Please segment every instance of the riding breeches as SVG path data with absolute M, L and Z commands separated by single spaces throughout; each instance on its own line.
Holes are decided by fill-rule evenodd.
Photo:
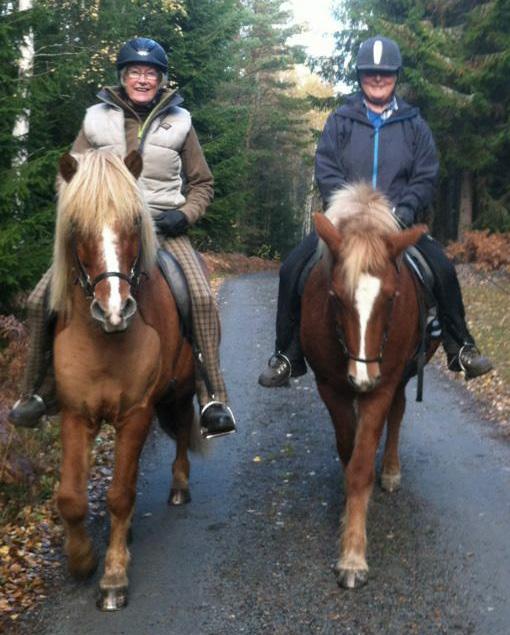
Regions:
M 164 247 L 175 256 L 183 271 L 190 290 L 192 309 L 192 316 L 193 344 L 198 363 L 197 382 L 196 388 L 198 401 L 203 407 L 209 400 L 227 401 L 226 389 L 220 367 L 219 353 L 220 335 L 220 325 L 218 308 L 207 278 L 197 255 L 186 235 L 164 240 Z M 200 368 L 204 371 L 201 377 Z
M 426 260 L 434 274 L 434 295 L 438 305 L 438 313 L 443 329 L 443 344 L 447 354 L 456 354 L 463 344 L 473 344 L 474 340 L 468 330 L 465 320 L 465 312 L 460 288 L 454 266 L 449 260 L 440 244 L 426 233 L 416 245 Z M 318 244 L 318 235 L 313 231 L 289 254 L 281 266 L 276 324 L 276 334 L 275 351 L 283 353 L 292 361 L 297 361 L 302 358 L 299 340 L 300 308 L 299 282 L 303 271 L 315 252 Z
M 220 326 L 218 309 L 208 281 L 197 255 L 186 235 L 165 240 L 164 247 L 174 255 L 183 270 L 190 292 L 192 308 L 192 328 L 193 345 L 198 367 L 196 387 L 198 401 L 202 407 L 212 400 L 227 402 L 227 394 L 219 363 Z M 27 320 L 30 337 L 29 347 L 22 386 L 23 395 L 39 394 L 46 402 L 55 399 L 55 384 L 52 360 L 52 317 L 48 310 L 48 300 L 51 277 L 51 268 L 43 276 L 28 299 L 27 306 L 28 313 Z

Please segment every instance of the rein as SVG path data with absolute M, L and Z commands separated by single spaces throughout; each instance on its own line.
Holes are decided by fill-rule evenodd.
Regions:
M 83 289 L 87 298 L 91 298 L 94 296 L 95 288 L 101 281 L 111 277 L 116 277 L 127 281 L 132 291 L 136 291 L 139 285 L 141 276 L 147 274 L 141 270 L 141 245 L 138 253 L 129 275 L 121 272 L 111 271 L 106 271 L 99 274 L 92 280 L 79 258 L 76 247 L 74 239 L 72 250 L 78 272 L 78 276 L 74 284 L 79 284 Z

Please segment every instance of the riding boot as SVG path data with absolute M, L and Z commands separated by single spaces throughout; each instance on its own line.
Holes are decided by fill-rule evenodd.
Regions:
M 41 279 L 36 287 L 29 297 L 27 304 L 28 315 L 27 320 L 29 335 L 29 343 L 22 387 L 22 395 L 14 405 L 8 415 L 9 421 L 16 426 L 32 428 L 37 427 L 40 422 L 42 416 L 55 414 L 59 411 L 56 396 L 56 386 L 52 360 L 53 335 L 55 323 L 54 316 L 48 311 L 48 300 L 51 276 L 51 270 L 48 270 Z
M 300 321 L 301 299 L 299 286 L 303 272 L 317 250 L 318 238 L 315 231 L 306 237 L 286 258 L 280 269 L 276 323 L 276 333 L 275 352 L 268 361 L 268 365 L 258 378 L 258 383 L 264 387 L 279 387 L 288 385 L 290 377 L 298 377 L 306 373 L 306 365 L 300 343 Z
M 203 438 L 213 438 L 223 436 L 232 433 L 236 431 L 235 419 L 232 411 L 226 402 L 226 391 L 223 383 L 216 392 L 210 375 L 207 370 L 202 352 L 198 348 L 194 347 L 194 355 L 197 378 L 196 383 L 197 396 L 200 406 L 200 421 Z
M 493 368 L 489 359 L 481 354 L 476 347 L 474 340 L 468 329 L 465 318 L 465 311 L 460 287 L 454 266 L 446 256 L 440 244 L 428 235 L 424 235 L 416 245 L 427 261 L 434 274 L 434 295 L 438 305 L 438 315 L 443 329 L 443 346 L 447 355 L 449 369 L 455 372 L 463 372 L 466 380 L 480 376 L 488 372 Z

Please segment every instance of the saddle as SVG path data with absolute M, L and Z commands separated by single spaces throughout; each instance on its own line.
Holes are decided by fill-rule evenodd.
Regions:
M 159 268 L 174 297 L 180 319 L 180 326 L 182 335 L 191 342 L 192 333 L 191 312 L 191 300 L 188 285 L 181 266 L 173 255 L 164 249 L 159 248 L 157 252 L 157 260 Z

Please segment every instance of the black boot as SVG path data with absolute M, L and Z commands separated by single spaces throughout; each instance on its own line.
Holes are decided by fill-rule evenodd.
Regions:
M 38 394 L 34 394 L 27 397 L 23 397 L 16 402 L 8 414 L 8 418 L 11 423 L 17 427 L 36 428 L 39 424 L 41 417 L 47 414 L 47 407 L 43 399 Z
M 448 355 L 448 368 L 455 372 L 463 372 L 466 380 L 478 377 L 490 371 L 493 367 L 491 361 L 480 353 L 474 344 L 464 344 L 455 355 Z
M 303 375 L 307 372 L 306 364 L 303 359 L 291 360 L 284 353 L 276 353 L 269 359 L 267 368 L 260 375 L 257 382 L 264 387 L 279 387 L 287 385 L 290 377 L 298 377 Z
M 235 420 L 231 409 L 226 405 L 218 401 L 211 401 L 202 408 L 200 422 L 202 430 L 202 436 L 205 438 L 210 438 L 222 436 L 232 433 L 236 431 Z

